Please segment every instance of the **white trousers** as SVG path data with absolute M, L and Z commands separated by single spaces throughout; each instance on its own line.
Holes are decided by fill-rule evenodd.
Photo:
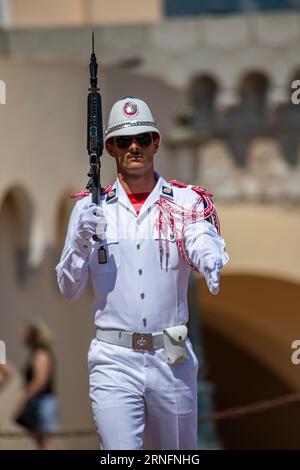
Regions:
M 113 345 L 94 339 L 91 344 L 88 355 L 88 362 L 90 374 L 90 397 L 92 401 L 93 413 L 103 450 L 139 450 L 143 449 L 162 450 L 175 450 L 180 449 L 197 450 L 197 382 L 198 362 L 189 339 L 185 340 L 189 351 L 188 360 L 184 363 L 176 365 L 166 364 L 164 348 L 153 351 L 136 351 L 121 346 Z

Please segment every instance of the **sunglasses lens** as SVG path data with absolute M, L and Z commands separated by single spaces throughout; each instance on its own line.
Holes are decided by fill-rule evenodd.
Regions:
M 134 136 L 137 142 L 140 146 L 144 148 L 148 147 L 151 143 L 152 141 L 152 137 L 151 133 L 142 133 L 144 134 L 139 134 L 135 136 Z M 119 136 L 115 137 L 115 142 L 118 148 L 120 149 L 124 149 L 128 147 L 131 143 L 133 138 L 133 136 Z
M 124 149 L 130 145 L 132 140 L 131 136 L 117 136 L 115 141 L 118 148 L 123 149 Z
M 139 144 L 140 145 L 145 148 L 149 146 L 152 142 L 152 135 L 149 133 L 144 133 L 136 136 L 136 139 Z

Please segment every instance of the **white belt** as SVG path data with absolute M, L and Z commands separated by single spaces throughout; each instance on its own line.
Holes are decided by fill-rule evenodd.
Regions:
M 147 350 L 150 351 L 155 349 L 159 349 L 164 347 L 164 336 L 163 332 L 151 333 L 140 333 L 136 332 L 134 333 L 117 330 L 107 330 L 97 329 L 96 334 L 97 339 L 108 343 L 125 347 L 143 351 Z

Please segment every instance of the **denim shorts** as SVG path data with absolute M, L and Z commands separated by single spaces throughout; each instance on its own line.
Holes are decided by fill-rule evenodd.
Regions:
M 59 410 L 58 401 L 56 396 L 52 394 L 48 394 L 40 396 L 34 399 L 37 409 L 37 422 L 33 430 L 37 432 L 57 432 L 59 428 Z

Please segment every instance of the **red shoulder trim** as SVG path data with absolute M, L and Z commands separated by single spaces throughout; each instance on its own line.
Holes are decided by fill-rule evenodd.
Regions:
M 102 194 L 106 194 L 111 190 L 112 186 L 112 184 L 109 185 L 105 188 L 103 188 L 102 193 Z
M 188 184 L 181 182 L 180 182 L 176 180 L 170 180 L 168 181 L 171 185 L 182 188 L 187 188 L 188 186 Z
M 214 195 L 204 188 L 199 186 L 192 186 L 191 189 L 200 195 L 205 195 L 211 197 Z M 171 185 L 182 188 L 187 188 L 189 185 L 185 183 L 177 181 L 178 180 L 170 180 L 168 181 Z
M 200 196 L 205 195 L 209 197 L 211 197 L 214 195 L 207 190 L 206 189 L 199 186 L 192 186 L 191 190 L 192 189 L 195 192 L 200 195 Z
M 88 191 L 80 191 L 75 193 L 74 193 L 70 195 L 69 196 L 69 197 L 74 199 L 75 198 L 82 198 L 87 196 L 91 193 Z
M 74 193 L 68 196 L 73 199 L 78 198 L 82 198 L 87 196 L 91 194 L 90 193 L 89 191 L 81 191 Z M 104 188 L 103 187 L 101 192 L 102 194 L 106 194 L 111 190 L 112 186 L 111 184 Z

